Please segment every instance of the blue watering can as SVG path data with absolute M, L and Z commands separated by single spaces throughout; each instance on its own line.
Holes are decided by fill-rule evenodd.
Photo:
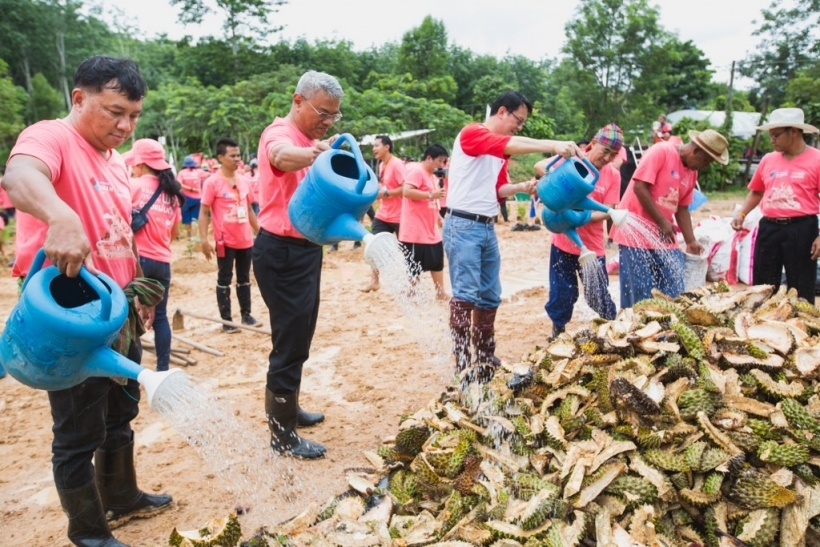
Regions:
M 550 172 L 551 167 L 563 157 L 557 155 L 546 167 L 546 175 L 537 183 L 536 191 L 544 206 L 557 213 L 572 209 L 594 210 L 608 212 L 609 208 L 587 197 L 593 190 L 600 174 L 588 159 L 568 158 L 559 166 Z
M 377 177 L 365 162 L 354 138 L 346 133 L 336 139 L 330 149 L 319 154 L 289 202 L 288 213 L 291 223 L 305 238 L 319 245 L 333 244 L 343 240 L 364 240 L 368 234 L 359 221 L 377 197 L 378 191 Z M 345 142 L 349 144 L 353 153 L 338 149 Z
M 83 266 L 78 277 L 72 278 L 60 273 L 56 266 L 43 267 L 46 253 L 41 249 L 36 255 L 23 285 L 20 299 L 12 310 L 0 339 L 0 362 L 12 377 L 32 388 L 50 391 L 66 389 L 79 384 L 89 377 L 123 377 L 137 380 L 145 386 L 149 396 L 149 405 L 157 388 L 170 373 L 181 372 L 177 369 L 160 373 L 148 370 L 119 354 L 110 348 L 127 318 L 128 304 L 125 294 L 113 279 L 103 273 L 93 274 Z

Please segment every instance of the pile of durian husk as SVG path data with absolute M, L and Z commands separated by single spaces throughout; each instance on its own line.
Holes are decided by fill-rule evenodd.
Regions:
M 258 533 L 252 541 L 274 545 L 359 546 L 380 545 L 605 547 L 744 546 L 754 547 L 820 545 L 820 385 L 820 310 L 783 289 L 773 294 L 772 286 L 757 286 L 732 292 L 724 282 L 688 292 L 674 299 L 659 294 L 621 311 L 613 321 L 593 320 L 588 329 L 562 335 L 523 357 L 520 363 L 503 366 L 488 384 L 462 382 L 401 422 L 398 434 L 366 456 L 369 466 L 348 471 L 349 491 L 329 499 L 324 506 L 312 505 L 294 519 Z

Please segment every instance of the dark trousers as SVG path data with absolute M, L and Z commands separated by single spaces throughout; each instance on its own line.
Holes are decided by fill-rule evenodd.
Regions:
M 317 321 L 320 299 L 320 283 L 323 253 L 321 247 L 308 241 L 294 238 L 283 238 L 262 230 L 255 240 L 253 251 L 254 274 L 262 296 L 269 310 L 272 347 L 269 357 L 269 366 L 266 387 L 274 393 L 293 393 L 300 388 L 303 364 L 307 360 Z
M 144 276 L 156 280 L 162 284 L 165 289 L 162 299 L 155 308 L 155 318 L 153 322 L 154 339 L 156 350 L 157 362 L 156 371 L 165 371 L 169 369 L 171 340 L 171 330 L 167 315 L 167 308 L 171 275 L 171 269 L 170 264 L 143 257 L 139 258 Z
M 584 296 L 590 307 L 604 319 L 614 319 L 616 314 L 616 307 L 608 291 L 608 284 L 588 283 L 584 280 L 578 256 L 566 252 L 551 244 L 549 272 L 549 298 L 545 306 L 546 311 L 555 327 L 562 328 L 571 320 L 574 306 L 579 296 L 578 276 L 584 284 Z M 597 260 L 603 272 L 603 279 L 607 279 L 605 257 L 599 257 Z
M 753 281 L 755 285 L 766 284 L 774 285 L 776 289 L 780 286 L 782 271 L 785 267 L 787 287 L 796 289 L 799 296 L 813 303 L 815 298 L 817 267 L 817 260 L 811 260 L 811 245 L 818 236 L 818 218 L 814 215 L 799 218 L 787 225 L 778 224 L 764 217 L 760 222 L 755 242 L 753 273 Z
M 93 377 L 72 388 L 48 392 L 53 424 L 52 462 L 55 485 L 60 490 L 74 489 L 87 484 L 95 478 L 92 460 L 95 450 L 101 448 L 106 451 L 113 451 L 130 443 L 134 439 L 130 423 L 139 413 L 140 390 L 138 382 L 130 379 L 124 387 L 107 378 Z M 141 362 L 142 348 L 137 339 L 129 349 L 127 358 L 137 363 Z
M 225 246 L 225 257 L 217 257 L 218 272 L 217 285 L 224 287 L 229 287 L 232 282 L 234 263 L 236 268 L 237 285 L 247 284 L 250 283 L 250 270 L 252 262 L 252 248 L 240 249 L 236 249 Z

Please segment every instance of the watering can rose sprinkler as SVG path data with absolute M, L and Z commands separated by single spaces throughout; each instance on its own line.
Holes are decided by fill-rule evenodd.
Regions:
M 126 358 L 110 348 L 127 319 L 128 302 L 125 294 L 113 279 L 103 273 L 93 274 L 83 266 L 75 279 L 61 274 L 56 266 L 43 267 L 46 252 L 42 249 L 36 255 L 22 288 L 20 299 L 12 310 L 0 339 L 0 362 L 10 375 L 23 384 L 36 389 L 51 391 L 66 389 L 77 385 L 90 377 L 123 377 L 136 380 L 145 387 L 150 406 L 160 385 L 172 375 L 183 372 L 177 368 L 162 372 L 151 371 Z
M 583 263 L 597 259 L 596 255 L 585 246 L 575 230 L 589 222 L 593 211 L 599 211 L 608 214 L 616 226 L 621 226 L 627 219 L 629 211 L 610 208 L 588 197 L 594 189 L 600 173 L 588 159 L 569 158 L 559 166 L 550 171 L 553 165 L 562 158 L 558 156 L 546 166 L 546 174 L 537 182 L 536 191 L 544 206 L 542 213 L 542 222 L 550 232 L 566 234 L 581 250 L 579 261 Z
M 363 241 L 365 245 L 365 260 L 378 270 L 380 259 L 390 256 L 388 248 L 398 250 L 396 237 L 389 233 L 371 234 L 358 222 L 378 196 L 378 184 L 377 177 L 365 162 L 358 145 L 352 135 L 346 133 L 338 137 L 329 149 L 318 155 L 304 178 L 295 191 L 288 205 L 289 218 L 295 229 L 308 240 L 319 245 L 333 244 L 345 240 Z M 339 146 L 347 142 L 352 152 L 341 150 Z

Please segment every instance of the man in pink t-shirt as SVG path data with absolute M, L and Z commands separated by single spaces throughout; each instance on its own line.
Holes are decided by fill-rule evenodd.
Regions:
M 686 253 L 701 255 L 704 248 L 695 240 L 689 209 L 697 179 L 697 171 L 706 168 L 715 160 L 724 165 L 728 163 L 728 141 L 714 129 L 701 132 L 689 131 L 690 143 L 676 147 L 668 143 L 659 143 L 652 146 L 645 152 L 620 203 L 619 208 L 628 210 L 631 217 L 638 217 L 620 228 L 614 227 L 612 231 L 613 240 L 619 244 L 621 307 L 626 308 L 641 300 L 651 297 L 651 289 L 656 289 L 674 298 L 684 291 L 684 258 L 677 241 L 677 234 L 673 220 L 676 220 L 686 244 Z M 633 229 L 637 221 L 652 233 L 651 237 Z
M 251 296 L 250 273 L 252 258 L 253 237 L 259 230 L 256 215 L 251 205 L 250 187 L 244 175 L 238 172 L 241 153 L 238 143 L 231 139 L 223 138 L 217 141 L 216 152 L 220 167 L 203 183 L 200 217 L 206 219 L 211 218 L 215 243 L 218 268 L 216 294 L 220 317 L 226 321 L 232 321 L 230 287 L 235 266 L 237 279 L 236 290 L 242 324 L 253 326 L 262 326 L 251 314 Z M 208 226 L 206 221 L 199 224 L 201 249 L 207 260 L 211 259 L 213 252 L 207 237 Z M 229 333 L 238 333 L 238 327 L 225 324 L 222 331 Z
M 818 133 L 818 128 L 804 122 L 804 112 L 798 108 L 783 108 L 772 111 L 767 123 L 756 129 L 768 131 L 774 150 L 762 158 L 748 186 L 750 191 L 732 222 L 734 230 L 742 230 L 744 217 L 759 204 L 763 214 L 755 240 L 752 278 L 754 285 L 769 284 L 780 287 L 781 273 L 785 269 L 787 287 L 796 289 L 799 297 L 813 303 L 816 291 L 817 260 L 820 255 L 820 241 L 817 216 L 820 209 L 820 151 L 806 144 L 803 133 Z
M 393 155 L 393 144 L 388 135 L 379 135 L 374 138 L 373 149 L 374 157 L 380 161 L 378 169 L 380 185 L 378 195 L 381 200 L 380 205 L 372 222 L 372 231 L 374 235 L 386 232 L 398 236 L 402 212 L 403 194 L 403 184 L 406 172 L 404 163 L 397 157 Z M 371 282 L 360 290 L 363 292 L 377 291 L 380 287 L 378 270 L 372 269 Z
M 71 110 L 66 118 L 39 122 L 24 130 L 12 150 L 2 185 L 19 212 L 17 228 L 17 259 L 13 274 L 20 277 L 26 276 L 36 253 L 42 246 L 49 261 L 70 278 L 77 277 L 82 265 L 104 272 L 124 289 L 141 273 L 130 227 L 131 201 L 127 171 L 120 155 L 114 150 L 130 138 L 140 114 L 146 86 L 134 62 L 101 55 L 84 60 L 75 74 Z M 150 495 L 138 489 L 134 461 L 134 435 L 130 424 L 139 412 L 140 388 L 135 379 L 121 385 L 110 378 L 92 377 L 71 388 L 47 392 L 53 421 L 52 465 L 54 479 L 61 505 L 68 518 L 68 537 L 75 545 L 125 546 L 113 537 L 107 520 L 122 520 L 167 508 L 172 501 L 169 495 Z M 153 311 L 135 296 L 134 304 L 148 329 L 153 318 Z M 127 358 L 139 364 L 142 350 L 138 337 L 128 347 Z
M 190 155 L 184 158 L 182 168 L 177 175 L 177 179 L 181 186 L 183 194 L 185 198 L 181 213 L 181 222 L 186 232 L 186 238 L 191 239 L 192 231 L 191 233 L 192 222 L 198 220 L 200 211 L 201 187 L 203 180 L 201 176 L 202 172 L 197 166 L 196 160 Z
M 326 452 L 324 446 L 297 434 L 297 428 L 314 425 L 324 420 L 324 414 L 304 411 L 300 406 L 300 393 L 303 365 L 308 358 L 318 316 L 322 262 L 322 247 L 305 239 L 291 224 L 287 210 L 291 198 L 318 155 L 329 149 L 336 136 L 321 141 L 332 125 L 342 117 L 340 109 L 343 90 L 335 78 L 323 72 L 309 71 L 301 76 L 293 95 L 290 111 L 284 118 L 277 118 L 262 133 L 258 150 L 259 167 L 260 233 L 254 242 L 253 255 L 254 273 L 261 293 L 269 309 L 272 335 L 265 395 L 265 410 L 271 435 L 271 448 L 277 452 L 307 459 L 322 458 Z
M 579 150 L 575 143 L 533 139 L 515 135 L 523 126 L 532 110 L 532 103 L 515 90 L 500 95 L 491 105 L 489 118 L 484 124 L 472 123 L 463 128 L 455 139 L 448 172 L 449 183 L 447 198 L 448 213 L 445 217 L 442 236 L 448 263 L 453 296 L 450 303 L 450 325 L 457 371 L 468 371 L 464 378 L 468 381 L 489 381 L 500 363 L 495 353 L 494 323 L 497 309 L 501 302 L 500 256 L 494 223 L 498 210 L 498 198 L 512 195 L 520 190 L 517 185 L 509 184 L 507 168 L 509 157 L 515 154 L 542 153 L 556 153 L 566 157 L 576 154 Z M 474 367 L 470 354 L 471 338 L 474 343 L 476 360 Z M 522 183 L 532 190 L 532 184 Z
M 437 143 L 427 148 L 422 161 L 407 173 L 403 185 L 403 197 L 398 238 L 405 248 L 409 256 L 411 281 L 415 285 L 421 272 L 429 271 L 435 286 L 437 300 L 449 300 L 451 296 L 446 293 L 443 280 L 444 256 L 442 241 L 439 229 L 440 218 L 438 200 L 444 196 L 445 190 L 438 186 L 434 171 L 444 165 L 448 156 L 446 149 Z
M 584 295 L 588 305 L 604 319 L 614 319 L 617 310 L 608 290 L 608 283 L 586 282 L 583 278 L 584 273 L 579 260 L 580 248 L 564 234 L 558 233 L 552 235 L 549 266 L 549 296 L 545 309 L 553 324 L 552 334 L 553 338 L 564 332 L 566 325 L 571 319 L 575 303 L 579 294 L 578 279 L 579 275 L 583 283 Z M 617 157 L 623 146 L 623 133 L 617 125 L 609 124 L 599 131 L 585 149 L 586 157 L 600 173 L 590 198 L 609 207 L 613 207 L 619 202 L 620 174 L 611 164 Z M 598 279 L 608 280 L 605 259 L 604 221 L 609 218 L 605 212 L 593 211 L 589 222 L 576 230 L 583 244 L 596 255 L 602 273 Z M 537 162 L 534 168 L 540 177 L 544 176 L 546 167 L 552 160 L 547 159 Z

